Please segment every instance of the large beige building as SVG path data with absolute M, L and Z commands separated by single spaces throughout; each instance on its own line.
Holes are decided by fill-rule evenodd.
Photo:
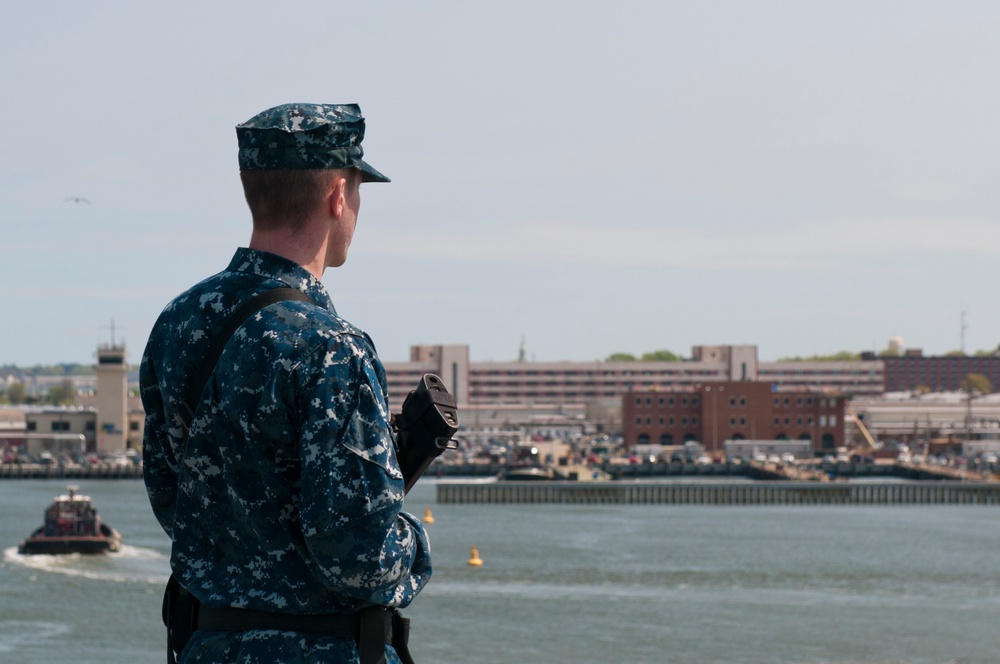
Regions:
M 683 386 L 694 387 L 706 382 L 733 381 L 758 381 L 771 383 L 778 390 L 830 391 L 846 395 L 881 395 L 884 390 L 883 363 L 879 360 L 844 362 L 809 361 L 781 362 L 759 362 L 755 345 L 694 346 L 691 360 L 668 362 L 659 361 L 589 362 L 471 362 L 467 345 L 447 346 L 415 346 L 411 348 L 411 361 L 404 363 L 386 363 L 390 404 L 397 408 L 422 374 L 429 371 L 440 376 L 462 405 L 533 403 L 538 404 L 584 404 L 619 399 L 625 392 Z
M 424 372 L 438 374 L 458 400 L 463 424 L 477 423 L 491 427 L 517 419 L 527 424 L 545 417 L 563 418 L 568 424 L 582 419 L 599 432 L 616 433 L 621 430 L 621 397 L 631 391 L 695 389 L 706 383 L 738 381 L 766 382 L 776 391 L 795 391 L 841 395 L 845 397 L 882 395 L 884 388 L 883 364 L 880 360 L 845 362 L 806 361 L 786 362 L 760 362 L 755 345 L 693 346 L 691 359 L 682 361 L 564 362 L 470 362 L 468 345 L 412 346 L 410 362 L 385 363 L 389 388 L 390 409 L 396 411 Z

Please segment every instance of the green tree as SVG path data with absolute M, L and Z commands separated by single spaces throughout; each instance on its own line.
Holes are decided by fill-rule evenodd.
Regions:
M 778 362 L 807 361 L 859 361 L 862 354 L 849 351 L 843 350 L 832 354 L 822 355 L 814 355 L 805 357 L 799 356 L 780 358 Z
M 636 357 L 632 354 L 620 352 L 616 352 L 608 356 L 605 360 L 607 362 L 632 362 L 636 361 Z
M 661 349 L 651 352 L 644 353 L 641 357 L 641 361 L 651 361 L 674 362 L 684 359 L 671 351 L 665 349 Z
M 77 391 L 72 380 L 68 378 L 64 378 L 60 383 L 49 388 L 46 399 L 46 401 L 55 405 L 73 405 Z
M 976 394 L 989 394 L 993 392 L 993 388 L 991 383 L 987 377 L 981 374 L 975 373 L 970 373 L 960 384 L 961 389 L 969 395 Z
M 6 397 L 8 402 L 12 404 L 21 404 L 26 402 L 27 393 L 24 384 L 19 382 L 11 384 L 6 391 Z

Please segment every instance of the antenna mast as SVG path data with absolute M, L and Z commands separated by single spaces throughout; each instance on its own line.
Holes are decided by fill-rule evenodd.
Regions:
M 961 312 L 961 318 L 960 328 L 961 338 L 961 344 L 960 349 L 963 355 L 965 355 L 966 348 L 965 339 L 965 335 L 967 326 L 966 321 L 966 317 L 967 311 L 963 309 Z

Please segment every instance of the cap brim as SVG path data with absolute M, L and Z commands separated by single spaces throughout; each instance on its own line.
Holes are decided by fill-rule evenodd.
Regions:
M 362 182 L 390 182 L 391 180 L 386 176 L 362 160 L 359 160 L 356 167 L 362 174 Z

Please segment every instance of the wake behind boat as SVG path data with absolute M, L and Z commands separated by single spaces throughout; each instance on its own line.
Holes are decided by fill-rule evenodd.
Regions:
M 18 545 L 18 554 L 66 554 L 70 553 L 95 554 L 120 551 L 122 544 L 120 534 L 113 528 L 103 523 L 92 504 L 89 497 L 77 494 L 78 486 L 68 485 L 68 495 L 56 496 L 53 503 L 46 509 L 44 524 Z

